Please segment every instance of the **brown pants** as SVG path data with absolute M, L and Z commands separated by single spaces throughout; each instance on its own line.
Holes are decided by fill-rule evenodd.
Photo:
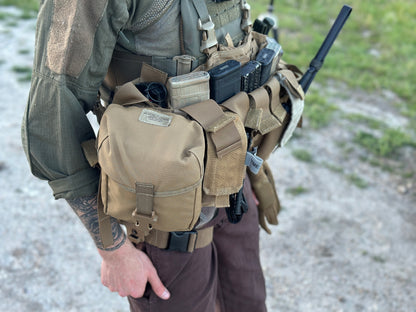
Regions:
M 216 218 L 209 223 L 214 226 L 214 239 L 211 245 L 196 250 L 192 253 L 185 253 L 162 250 L 150 245 L 145 245 L 145 250 L 155 266 L 162 281 L 171 293 L 171 298 L 166 301 L 160 299 L 153 293 L 148 284 L 144 297 L 139 299 L 129 298 L 131 311 L 138 312 L 216 312 L 215 305 L 219 306 L 221 312 L 266 312 L 265 299 L 265 284 L 259 258 L 259 231 L 257 209 L 252 196 L 248 179 L 246 179 L 244 190 L 249 206 L 248 211 L 238 224 L 229 224 L 224 209 L 220 209 Z

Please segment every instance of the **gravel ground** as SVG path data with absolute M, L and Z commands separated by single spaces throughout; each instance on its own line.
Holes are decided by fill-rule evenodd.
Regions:
M 416 285 L 416 243 L 415 181 L 400 174 L 384 171 L 363 161 L 368 155 L 351 143 L 353 125 L 338 113 L 329 126 L 321 130 L 310 130 L 306 119 L 304 129 L 284 148 L 273 154 L 270 159 L 283 207 L 278 227 L 273 228 L 273 235 L 262 234 L 261 255 L 267 283 L 269 311 L 338 311 L 359 311 L 406 312 L 415 311 Z M 14 66 L 31 66 L 34 41 L 34 20 L 22 20 L 15 17 L 20 15 L 19 11 L 0 7 L 0 13 L 7 13 L 10 17 L 0 19 L 0 41 L 5 48 L 0 50 L 0 110 L 0 203 L 1 207 L 0 222 L 0 311 L 129 311 L 125 300 L 110 292 L 100 284 L 100 259 L 87 232 L 64 201 L 55 201 L 47 184 L 31 176 L 20 142 L 20 125 L 30 83 L 19 81 L 24 75 L 13 70 Z M 341 111 L 367 113 L 373 117 L 388 120 L 392 126 L 403 126 L 410 122 L 398 114 L 389 104 L 396 97 L 391 93 L 377 95 L 348 90 L 344 86 L 334 85 L 328 90 L 328 96 Z M 415 151 L 405 149 L 390 164 L 399 170 L 415 170 Z M 293 157 L 293 151 L 304 149 L 313 155 L 313 162 L 302 162 Z M 366 187 L 358 187 L 351 177 L 359 177 Z M 295 188 L 302 193 L 294 194 Z

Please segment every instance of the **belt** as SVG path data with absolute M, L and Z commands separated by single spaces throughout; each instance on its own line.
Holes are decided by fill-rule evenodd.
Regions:
M 213 227 L 209 227 L 191 231 L 175 232 L 166 232 L 152 229 L 149 234 L 145 237 L 144 242 L 162 249 L 173 251 L 186 252 L 192 252 L 196 249 L 202 248 L 208 246 L 212 242 L 213 236 Z M 125 224 L 127 230 L 127 237 L 134 243 L 138 243 L 142 242 L 137 235 L 134 224 L 129 223 Z

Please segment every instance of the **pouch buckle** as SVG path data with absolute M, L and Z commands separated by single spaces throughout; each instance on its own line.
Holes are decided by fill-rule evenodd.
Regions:
M 155 212 L 156 211 L 152 211 L 151 215 L 146 215 L 139 213 L 138 214 L 135 210 L 132 214 L 136 221 L 133 223 L 135 231 L 135 234 L 137 237 L 132 236 L 137 239 L 137 238 L 141 240 L 139 241 L 144 241 L 145 238 L 150 232 L 153 228 L 153 224 L 157 222 L 158 218 L 158 217 Z
M 167 250 L 171 251 L 188 252 L 192 252 L 195 248 L 198 234 L 197 231 L 191 230 L 193 231 L 184 231 L 170 232 Z
M 241 3 L 241 8 L 243 12 L 243 17 L 241 23 L 241 29 L 246 32 L 249 32 L 251 26 L 252 26 L 251 16 L 250 9 L 251 11 L 251 6 L 244 0 L 242 0 Z
M 190 73 L 193 69 L 194 64 L 196 61 L 196 57 L 189 55 L 181 55 L 173 57 L 173 59 L 176 63 L 176 74 L 177 76 Z
M 203 23 L 199 17 L 198 22 L 198 30 L 202 31 L 202 39 L 200 48 L 200 52 L 203 52 L 208 49 L 212 47 L 217 45 L 218 43 L 215 33 L 215 25 L 212 21 L 211 17 L 209 15 L 208 17 L 208 21 L 207 21 Z

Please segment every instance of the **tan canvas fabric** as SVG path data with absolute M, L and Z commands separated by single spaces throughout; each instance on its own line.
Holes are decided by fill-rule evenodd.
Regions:
M 241 189 L 245 173 L 245 160 L 247 148 L 247 141 L 244 126 L 240 118 L 233 113 L 229 112 L 224 113 L 230 117 L 231 124 L 238 131 L 239 137 L 239 141 L 238 148 L 236 148 L 222 157 L 217 157 L 216 150 L 212 137 L 218 133 L 214 132 L 209 132 L 207 136 L 207 146 L 206 165 L 203 188 L 205 194 L 218 196 L 231 194 L 236 193 Z
M 200 123 L 206 132 L 206 149 L 205 169 L 203 187 L 203 201 L 206 206 L 229 207 L 229 195 L 238 192 L 242 186 L 245 173 L 245 158 L 247 147 L 247 139 L 243 123 L 238 115 L 232 112 L 223 112 L 223 109 L 214 100 L 209 100 L 182 108 L 182 110 Z
M 234 47 L 230 47 L 220 46 L 219 50 L 217 50 L 210 54 L 205 64 L 201 65 L 197 70 L 204 70 L 206 71 L 228 60 L 234 60 L 238 61 L 242 64 L 244 64 L 253 59 L 254 59 L 260 49 L 262 49 L 267 43 L 267 36 L 254 32 L 250 32 L 245 38 L 241 45 Z
M 280 203 L 277 194 L 272 173 L 270 168 L 267 162 L 265 161 L 261 169 L 257 175 L 255 175 L 249 172 L 250 181 L 254 192 L 259 202 L 258 208 L 259 214 L 259 222 L 261 226 L 266 232 L 270 234 L 271 232 L 267 225 L 266 221 L 270 224 L 277 225 L 278 221 L 277 216 L 280 210 Z
M 202 181 L 205 145 L 202 127 L 196 122 L 166 110 L 153 108 L 146 105 L 122 105 L 112 104 L 107 109 L 102 119 L 98 139 L 98 158 L 101 168 L 101 193 L 104 211 L 116 218 L 131 223 L 139 223 L 147 231 L 153 228 L 164 231 L 182 231 L 191 230 L 199 218 L 201 207 Z M 132 104 L 132 97 L 127 95 L 126 100 Z

